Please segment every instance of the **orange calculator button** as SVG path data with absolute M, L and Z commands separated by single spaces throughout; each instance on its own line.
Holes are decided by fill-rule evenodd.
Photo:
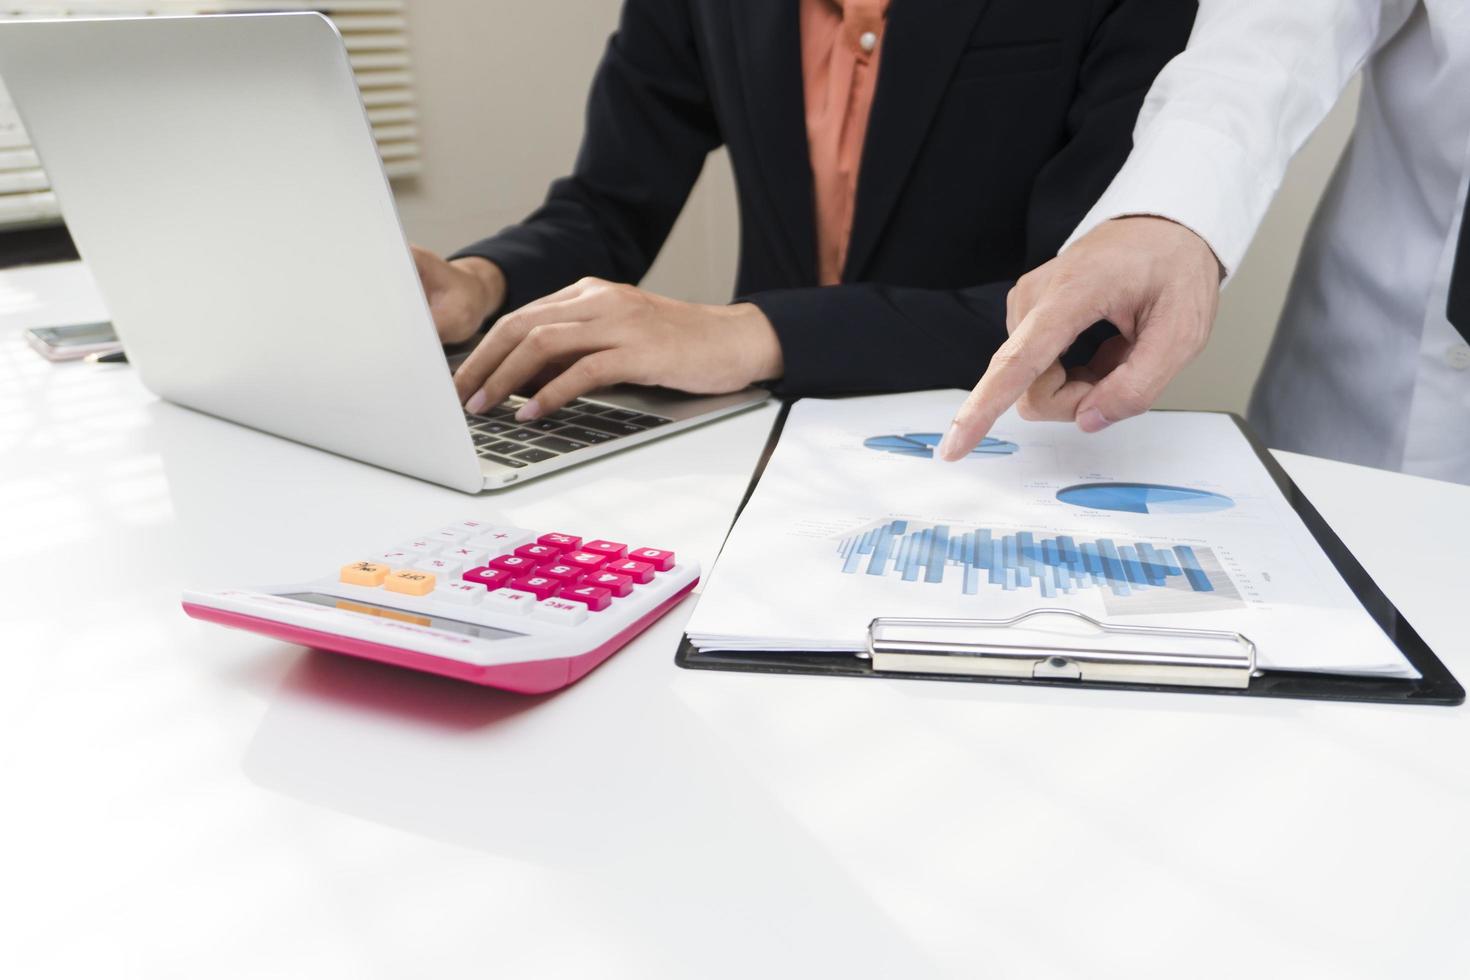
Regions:
M 389 565 L 364 561 L 360 561 L 343 566 L 340 573 L 340 581 L 345 584 L 349 584 L 373 587 L 377 587 L 383 584 L 390 572 Z
M 409 569 L 400 569 L 389 574 L 383 582 L 383 586 L 390 591 L 409 595 L 422 596 L 432 592 L 436 583 L 436 576 L 432 573 Z

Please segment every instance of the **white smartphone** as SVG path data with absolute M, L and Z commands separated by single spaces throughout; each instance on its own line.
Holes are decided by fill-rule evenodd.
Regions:
M 61 361 L 79 359 L 91 354 L 105 354 L 121 351 L 122 347 L 110 321 L 48 327 L 33 328 L 25 331 L 26 340 L 45 358 L 52 361 Z

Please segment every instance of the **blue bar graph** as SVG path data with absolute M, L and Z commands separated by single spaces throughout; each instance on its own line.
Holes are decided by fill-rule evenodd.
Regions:
M 1129 542 L 1103 538 L 1091 541 L 1028 531 L 1009 532 L 985 528 L 965 529 L 943 525 L 915 526 L 914 522 L 896 519 L 843 538 L 837 548 L 843 574 L 898 575 L 903 581 L 934 585 L 943 583 L 950 568 L 958 569 L 962 593 L 976 595 L 984 584 L 1007 591 L 1032 590 L 1046 599 L 1099 587 L 1115 597 L 1137 596 L 1161 588 L 1194 593 L 1235 592 L 1208 548 L 1179 544 L 1169 546 L 1143 541 Z

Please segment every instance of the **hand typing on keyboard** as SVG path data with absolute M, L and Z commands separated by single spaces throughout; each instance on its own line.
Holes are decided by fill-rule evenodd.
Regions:
M 777 335 L 764 314 L 752 304 L 717 306 L 681 302 L 628 285 L 585 279 L 500 318 L 483 341 L 455 373 L 455 385 L 466 410 L 477 415 L 537 379 L 552 375 L 517 411 L 514 420 L 524 423 L 539 419 L 595 388 L 626 382 L 667 387 L 701 395 L 737 391 L 753 383 L 780 377 L 783 357 Z
M 480 258 L 467 258 L 449 261 L 426 249 L 411 245 L 414 261 L 440 339 L 445 343 L 458 343 L 469 339 L 483 324 L 485 320 L 505 302 L 506 285 L 503 273 L 495 264 Z

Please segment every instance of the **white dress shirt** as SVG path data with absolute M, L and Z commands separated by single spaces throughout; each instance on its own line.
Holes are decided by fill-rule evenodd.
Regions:
M 1073 236 L 1073 240 L 1107 218 L 1154 213 L 1180 222 L 1205 238 L 1229 273 L 1239 264 L 1294 154 L 1326 115 L 1358 68 L 1363 68 L 1363 91 L 1356 131 L 1314 217 L 1277 334 L 1249 410 L 1253 425 L 1276 447 L 1470 484 L 1470 347 L 1446 318 L 1448 287 L 1470 175 L 1470 0 L 1203 0 L 1189 48 L 1166 67 L 1151 90 L 1135 129 L 1135 149 L 1115 181 Z

